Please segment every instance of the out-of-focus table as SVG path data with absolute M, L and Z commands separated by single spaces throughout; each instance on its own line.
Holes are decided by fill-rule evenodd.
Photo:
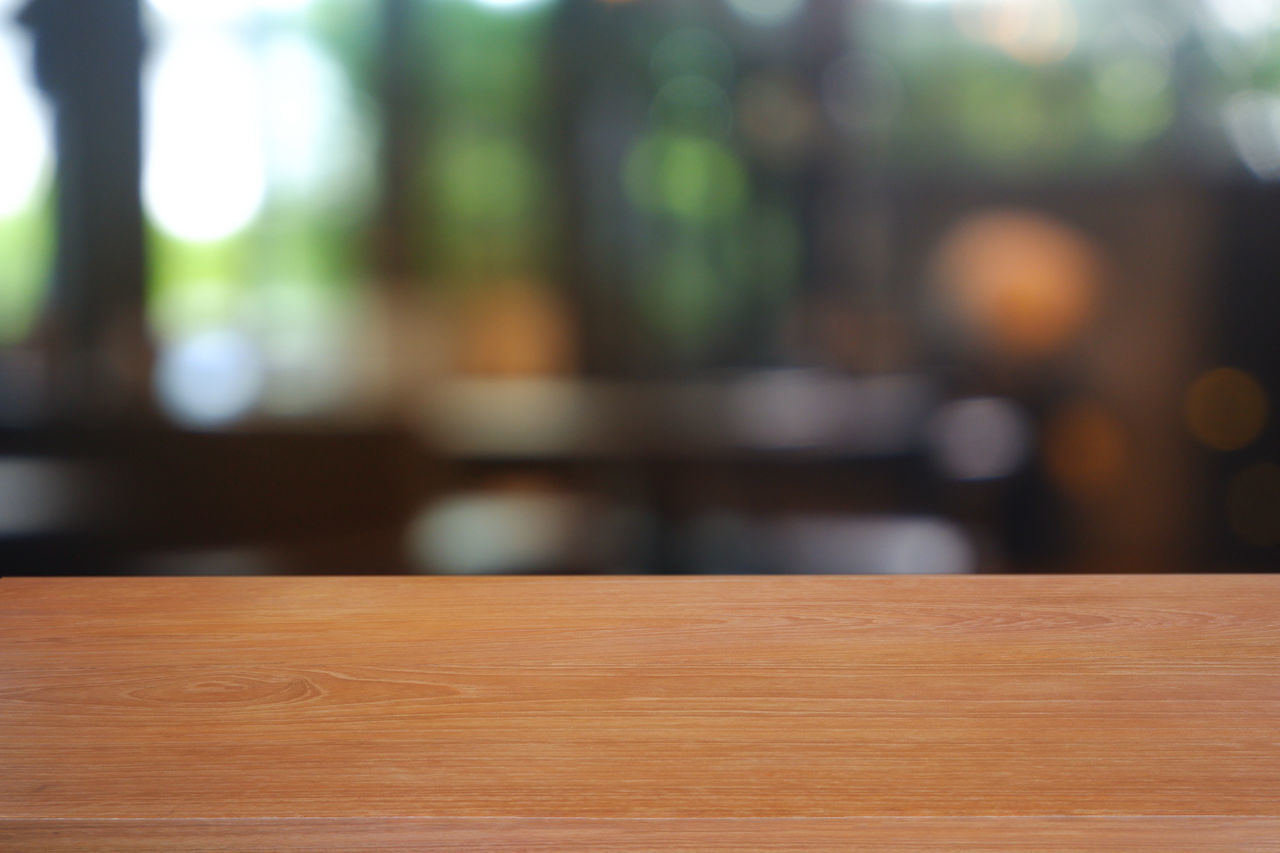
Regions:
M 7 851 L 118 850 L 831 850 L 1280 850 L 1280 576 L 1019 577 L 391 578 L 0 579 L 0 849 Z

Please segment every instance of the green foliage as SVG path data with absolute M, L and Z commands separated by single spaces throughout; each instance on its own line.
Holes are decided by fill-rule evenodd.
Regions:
M 665 214 L 687 222 L 704 223 L 722 221 L 739 215 L 750 196 L 745 170 L 739 158 L 724 144 L 711 139 L 687 134 L 655 133 L 639 140 L 628 155 L 624 169 L 624 185 L 628 198 L 638 207 L 648 212 Z
M 0 345 L 16 343 L 30 331 L 38 313 L 50 272 L 52 241 L 52 212 L 49 193 L 45 192 L 17 214 L 0 220 Z

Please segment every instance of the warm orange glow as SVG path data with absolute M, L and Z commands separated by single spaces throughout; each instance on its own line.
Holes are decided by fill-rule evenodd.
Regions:
M 1216 450 L 1235 450 L 1246 446 L 1253 442 L 1265 427 L 1268 407 L 1266 393 L 1258 382 L 1246 372 L 1233 368 L 1218 368 L 1204 373 L 1192 384 L 1185 397 L 1184 414 L 1188 429 L 1202 443 Z
M 460 312 L 457 333 L 456 366 L 460 372 L 471 375 L 501 376 L 561 375 L 573 370 L 575 359 L 571 326 L 564 306 L 549 289 L 521 281 L 480 291 L 466 298 Z
M 1043 451 L 1045 465 L 1051 478 L 1063 491 L 1082 497 L 1108 490 L 1119 482 L 1126 468 L 1128 457 L 1128 440 L 1123 426 L 1114 415 L 1097 403 L 1084 401 L 1064 406 L 1051 418 L 1046 429 Z
M 1037 213 L 1013 210 L 975 214 L 965 219 L 946 236 L 938 252 L 937 268 L 943 298 L 958 316 L 959 320 L 983 343 L 1017 356 L 1047 355 L 1065 345 L 1083 327 L 1093 313 L 1098 295 L 1101 263 L 1090 239 L 1064 223 Z

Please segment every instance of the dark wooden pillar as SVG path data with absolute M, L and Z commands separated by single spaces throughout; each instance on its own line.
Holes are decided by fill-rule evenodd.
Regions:
M 44 320 L 53 370 L 53 401 L 59 414 L 77 419 L 129 413 L 142 407 L 149 369 L 143 322 L 146 276 L 143 222 L 140 195 L 141 153 L 140 70 L 143 40 L 137 0 L 31 0 L 19 18 L 34 34 L 36 79 L 52 100 L 56 120 L 57 182 L 57 248 L 51 293 Z

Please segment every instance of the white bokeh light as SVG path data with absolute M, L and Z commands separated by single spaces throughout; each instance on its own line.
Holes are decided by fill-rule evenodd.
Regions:
M 544 494 L 510 495 L 462 492 L 423 509 L 411 523 L 408 536 L 410 551 L 420 568 L 436 573 L 454 575 L 477 575 L 532 570 L 547 570 L 561 567 L 581 526 L 584 508 L 571 497 Z
M 490 9 L 501 11 L 515 11 L 529 9 L 545 5 L 555 0 L 469 0 L 475 5 Z
M 342 179 L 358 171 L 362 165 L 354 160 L 366 148 L 350 88 L 335 61 L 312 41 L 292 33 L 272 39 L 263 49 L 261 71 L 270 182 L 273 188 L 296 194 L 308 194 L 328 190 L 342 191 Z
M 295 416 L 324 411 L 339 404 L 349 376 L 352 355 L 348 346 L 350 306 L 330 289 L 298 280 L 275 279 L 254 289 L 247 307 L 254 339 L 260 342 L 264 368 L 263 411 L 274 415 Z
M 0 142 L 0 218 L 11 216 L 21 211 L 29 205 L 46 172 L 50 158 L 50 144 L 46 112 L 26 72 L 30 46 L 16 33 L 0 24 Z
M 840 389 L 835 379 L 822 371 L 801 369 L 785 369 L 747 374 L 734 383 L 728 399 L 732 428 L 736 438 L 749 446 L 772 449 L 816 447 L 830 442 L 838 426 L 836 420 L 839 414 L 830 402 L 839 395 Z
M 316 0 L 149 0 L 149 4 L 165 25 L 204 24 L 215 22 L 233 22 L 243 20 L 258 12 L 285 14 L 296 14 L 305 12 Z
M 194 242 L 212 242 L 229 236 L 248 226 L 262 208 L 266 187 L 266 169 L 258 108 L 258 87 L 252 57 L 230 37 L 219 33 L 177 34 L 166 40 L 148 70 L 146 89 L 146 152 L 142 190 L 147 210 L 159 228 L 178 238 Z
M 987 480 L 1009 476 L 1017 470 L 1027 456 L 1032 438 L 1032 429 L 1028 417 L 1019 406 L 1003 398 L 985 397 L 955 401 L 942 407 L 932 421 L 930 432 L 935 458 L 939 466 L 947 475 L 959 480 Z
M 805 515 L 783 520 L 769 527 L 773 551 L 782 571 L 805 574 L 960 574 L 974 572 L 978 566 L 978 555 L 970 538 L 957 524 L 942 518 L 927 516 L 823 516 Z
M 1221 26 L 1239 35 L 1248 36 L 1262 34 L 1280 25 L 1280 5 L 1273 0 L 1207 0 L 1207 5 L 1211 14 Z
M 190 336 L 162 349 L 157 362 L 154 383 L 157 398 L 164 410 L 176 422 L 193 428 L 210 428 L 226 425 L 244 416 L 257 404 L 263 388 L 263 365 L 258 349 L 243 333 L 230 329 L 214 329 Z
M 85 496 L 89 488 L 88 471 L 70 463 L 49 462 L 26 458 L 0 457 L 0 537 L 29 535 L 34 533 L 63 532 L 83 515 Z
M 1222 119 L 1225 131 L 1239 159 L 1254 174 L 1260 178 L 1272 180 L 1280 178 L 1280 97 L 1265 91 L 1250 90 L 1234 94 L 1222 109 Z

